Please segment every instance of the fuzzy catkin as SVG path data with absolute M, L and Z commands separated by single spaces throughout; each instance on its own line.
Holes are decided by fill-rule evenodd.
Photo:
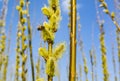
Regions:
M 119 68 L 119 74 L 120 76 L 120 31 L 118 30 L 116 30 L 116 36 L 117 44 L 118 52 L 118 56 Z M 120 77 L 119 77 L 119 78 L 120 78 Z
M 46 74 L 48 74 L 48 75 L 53 77 L 55 74 L 55 67 L 56 69 L 55 65 L 56 61 L 61 58 L 63 53 L 65 50 L 65 44 L 64 43 L 60 43 L 56 48 L 55 47 L 52 54 L 48 54 L 48 50 L 45 50 L 47 49 L 42 47 L 40 48 L 39 49 L 39 54 L 43 57 L 46 62 Z
M 20 29 L 20 23 L 18 24 L 17 37 L 17 42 L 16 55 L 16 63 L 15 76 L 15 81 L 18 81 L 19 79 L 19 74 L 20 62 L 20 51 L 21 53 L 20 44 L 21 34 L 22 36 Z
M 3 53 L 5 52 L 6 46 L 6 36 L 4 32 L 1 37 L 0 44 L 0 57 L 1 55 L 0 60 L 0 71 L 3 63 L 3 58 L 4 54 Z
M 84 70 L 86 81 L 88 81 L 88 76 L 87 78 L 88 74 L 88 69 L 87 64 L 87 60 L 83 51 L 83 43 L 81 39 L 80 40 L 80 48 L 82 55 L 84 66 Z
M 90 61 L 91 59 L 90 63 L 91 61 L 92 71 L 92 81 L 94 81 L 94 62 L 93 57 L 94 53 L 93 55 L 93 49 L 91 49 L 90 52 Z
M 0 16 L 0 73 L 2 73 L 1 70 L 2 72 L 1 68 L 2 70 L 2 65 L 4 67 L 3 70 L 3 74 L 0 74 L 1 75 L 3 75 L 3 79 L 0 77 L 1 80 L 6 80 L 6 76 L 8 63 L 6 62 L 7 60 L 8 59 L 4 60 L 6 47 L 6 38 L 5 25 L 6 20 L 5 22 L 6 18 L 6 17 L 8 6 L 7 8 L 8 4 L 8 0 L 3 0 L 3 5 Z
M 94 47 L 93 49 L 93 56 L 94 62 L 93 60 L 94 68 L 94 78 L 95 76 L 94 80 L 97 81 L 97 66 L 96 55 Z
M 52 81 L 53 80 L 53 76 L 55 76 L 56 61 L 60 58 L 61 58 L 62 54 L 64 51 L 65 45 L 61 43 L 60 45 L 53 50 L 53 45 L 55 37 L 55 33 L 57 32 L 58 28 L 59 22 L 61 19 L 61 13 L 60 9 L 59 0 L 48 0 L 49 2 L 49 6 L 47 7 L 45 6 L 41 9 L 43 14 L 47 17 L 48 21 L 49 22 L 44 22 L 42 26 L 40 25 L 38 28 L 38 30 L 41 30 L 42 35 L 42 39 L 45 40 L 43 41 L 48 43 L 48 51 L 47 49 L 42 47 L 40 48 L 39 49 L 39 54 L 43 57 L 46 62 L 46 73 L 48 76 L 48 81 Z
M 8 8 L 8 0 L 3 0 L 3 6 L 1 10 L 0 19 L 0 34 L 3 33 L 5 33 L 5 29 L 4 29 L 6 17 Z
M 25 27 L 26 19 L 25 17 L 24 19 L 24 15 L 28 13 L 27 12 L 26 10 L 23 10 L 23 7 L 26 5 L 24 0 L 20 0 L 19 2 L 19 6 L 16 6 L 17 11 L 18 9 L 20 20 L 20 27 L 21 31 L 20 29 L 21 33 L 21 52 L 20 52 L 22 59 L 22 71 L 21 75 L 22 81 L 26 81 L 26 75 L 27 71 L 25 67 L 25 66 L 27 59 L 27 54 L 26 56 L 25 52 L 27 48 L 27 44 L 25 44 L 25 42 L 27 39 L 26 34 L 25 36 L 26 25 Z
M 36 80 L 37 80 L 41 77 L 39 76 L 40 74 L 40 59 L 39 57 L 36 65 Z
M 85 77 L 86 75 L 86 81 L 88 81 L 88 71 L 87 62 L 85 57 L 83 57 L 84 67 Z
M 118 30 L 120 31 L 120 29 L 119 24 L 115 18 L 116 18 L 115 15 L 115 13 L 114 12 L 110 12 L 108 8 L 107 3 L 106 4 L 105 0 L 99 0 L 100 4 L 101 2 L 100 7 L 104 8 L 103 9 L 103 12 L 109 15 L 109 16 L 113 22 L 117 29 Z
M 8 56 L 6 56 L 8 55 L 4 56 L 3 62 L 4 66 L 3 71 L 3 81 L 6 81 L 7 77 L 6 79 L 7 73 L 8 61 Z
M 100 43 L 102 56 L 102 65 L 104 77 L 103 80 L 105 81 L 109 81 L 109 75 L 108 71 L 107 62 L 106 50 L 104 36 L 104 32 L 101 32 L 100 37 Z
M 80 48 L 80 50 L 82 54 L 83 61 L 84 65 L 84 69 L 85 77 L 86 81 L 88 81 L 88 76 L 87 78 L 88 74 L 88 69 L 87 64 L 87 60 L 84 53 L 83 48 L 83 42 L 81 38 L 80 40 L 80 44 L 79 42 Z

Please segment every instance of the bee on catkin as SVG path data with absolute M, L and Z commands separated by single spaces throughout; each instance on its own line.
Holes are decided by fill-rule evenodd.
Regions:
M 49 2 L 49 6 L 47 6 L 49 7 L 45 6 L 41 9 L 43 14 L 47 17 L 48 21 L 49 22 L 43 22 L 43 23 L 42 27 L 41 24 L 38 28 L 38 30 L 40 30 L 42 35 L 42 39 L 45 40 L 43 41 L 48 43 L 48 49 L 44 48 L 45 47 L 40 47 L 39 49 L 39 53 L 44 59 L 46 63 L 46 73 L 48 76 L 48 81 L 52 81 L 53 80 L 53 76 L 55 76 L 55 73 L 56 63 L 58 60 L 59 59 L 60 59 L 62 55 L 65 50 L 65 45 L 66 44 L 62 43 L 56 47 L 54 50 L 53 47 L 55 37 L 55 33 L 57 32 L 59 24 L 59 22 L 61 19 L 61 12 L 59 2 L 59 0 L 48 0 Z

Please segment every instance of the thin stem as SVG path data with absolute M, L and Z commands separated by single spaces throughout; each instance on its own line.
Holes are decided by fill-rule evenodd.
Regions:
M 114 45 L 112 43 L 112 58 L 113 62 L 114 74 L 114 80 L 117 81 L 116 68 L 116 64 L 114 51 Z
M 29 9 L 29 0 L 27 0 L 26 4 L 27 16 L 27 20 L 28 24 L 27 22 L 28 26 L 28 34 L 29 46 L 30 56 L 31 68 L 32 72 L 31 70 L 32 74 L 32 81 L 35 81 L 34 70 L 34 64 L 33 59 L 32 46 L 32 35 L 30 22 Z
M 52 53 L 52 45 L 54 45 L 50 42 L 48 42 L 48 53 L 50 57 Z M 53 76 L 48 75 L 48 81 L 53 81 Z

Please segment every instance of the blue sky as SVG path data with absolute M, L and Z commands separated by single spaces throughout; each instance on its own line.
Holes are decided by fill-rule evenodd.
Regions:
M 77 13 L 81 14 L 80 15 L 80 21 L 79 21 L 81 24 L 81 34 L 84 45 L 84 49 L 85 55 L 87 58 L 87 63 L 89 67 L 89 73 L 88 75 L 89 81 L 93 81 L 91 79 L 91 68 L 90 61 L 89 50 L 90 50 L 92 45 L 92 41 L 91 36 L 92 38 L 92 33 L 94 33 L 94 41 L 93 41 L 95 46 L 97 57 L 97 64 L 98 80 L 101 81 L 103 77 L 101 65 L 101 56 L 99 40 L 99 36 L 100 32 L 99 33 L 99 28 L 96 22 L 96 18 L 95 1 L 93 0 L 77 0 Z M 56 34 L 55 42 L 54 46 L 59 43 L 62 42 L 66 42 L 67 49 L 65 53 L 61 59 L 58 62 L 59 69 L 60 73 L 61 81 L 68 81 L 68 77 L 67 73 L 69 60 L 69 31 L 68 26 L 67 28 L 69 22 L 68 19 L 68 4 L 69 0 L 60 0 L 61 12 L 62 20 L 61 20 L 58 32 Z M 40 38 L 40 32 L 37 31 L 37 26 L 47 20 L 45 16 L 42 14 L 41 9 L 43 6 L 48 4 L 47 1 L 48 0 L 30 0 L 31 4 L 30 5 L 30 11 L 31 23 L 33 31 L 33 41 L 32 39 L 33 46 L 34 62 L 36 63 L 39 56 L 38 53 L 38 49 L 40 46 L 40 42 L 42 42 L 42 46 L 44 46 L 43 43 Z M 18 0 L 9 0 L 8 7 L 8 11 L 6 19 L 6 32 L 8 32 L 11 20 L 12 22 L 12 27 L 11 42 L 11 46 L 10 51 L 9 57 L 10 55 L 8 79 L 12 76 L 11 72 L 12 73 L 14 74 L 15 62 L 15 57 L 16 39 L 16 35 L 18 20 L 18 12 L 15 8 L 16 4 L 18 4 Z M 113 70 L 111 50 L 111 46 L 112 42 L 114 43 L 115 47 L 116 61 L 118 60 L 117 57 L 117 50 L 115 31 L 116 29 L 109 16 L 103 13 L 104 14 L 102 14 L 105 21 L 104 27 L 105 31 L 105 42 L 107 47 L 108 65 L 110 76 L 110 81 L 114 81 L 113 74 L 114 76 Z M 77 72 L 79 72 L 79 64 L 81 63 L 83 67 L 83 65 L 82 58 L 79 50 L 79 46 L 77 46 Z M 110 11 L 114 11 L 114 7 L 113 0 L 106 0 L 107 3 Z M 31 78 L 30 69 L 29 70 L 28 75 L 29 79 Z M 42 65 L 44 65 L 44 63 L 42 63 L 44 60 L 40 57 L 42 61 L 41 62 Z M 13 14 L 13 11 L 15 12 L 13 17 L 12 19 L 11 14 Z M 30 64 L 28 61 L 27 66 L 28 67 L 30 67 Z M 1 0 L 0 3 L 0 10 L 2 6 Z M 57 77 L 56 78 L 55 76 L 54 81 L 57 81 Z M 43 77 L 46 75 L 41 74 L 41 77 Z M 92 28 L 94 27 L 94 32 L 92 32 Z M 84 73 L 82 78 L 83 80 L 84 81 Z M 118 64 L 117 62 L 117 66 L 118 67 Z M 14 79 L 10 80 L 13 81 Z M 102 11 L 102 9 L 99 10 Z M 27 60 L 29 61 L 29 59 Z M 119 69 L 117 68 L 117 70 Z M 31 81 L 30 79 L 29 81 Z

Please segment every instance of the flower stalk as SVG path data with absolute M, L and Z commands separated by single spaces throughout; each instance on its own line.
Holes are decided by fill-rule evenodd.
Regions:
M 49 22 L 44 22 L 42 26 L 41 24 L 38 28 L 38 30 L 40 30 L 42 34 L 42 37 L 45 43 L 46 41 L 48 44 L 48 49 L 44 48 L 45 47 L 40 47 L 39 49 L 39 53 L 44 59 L 46 63 L 46 73 L 48 76 L 48 81 L 53 81 L 53 78 L 55 75 L 56 61 L 57 63 L 58 59 L 60 59 L 62 55 L 65 50 L 65 44 L 63 43 L 61 43 L 58 45 L 59 46 L 53 49 L 53 46 L 55 37 L 55 33 L 57 32 L 60 19 L 61 19 L 60 12 L 59 0 L 48 0 L 49 2 L 49 6 L 47 6 L 49 7 L 45 6 L 41 9 L 43 14 L 47 17 L 48 21 Z
M 96 6 L 97 16 L 97 20 L 100 30 L 100 39 L 99 37 L 100 42 L 100 46 L 102 58 L 101 57 L 102 61 L 103 75 L 104 75 L 103 80 L 105 81 L 109 81 L 109 75 L 107 63 L 107 57 L 106 52 L 105 39 L 105 34 L 103 26 L 104 26 L 104 20 L 102 19 L 101 21 L 100 16 L 100 15 L 97 5 L 97 0 L 96 2 Z M 105 8 L 104 12 L 109 15 L 110 15 L 110 16 L 112 19 L 113 20 L 116 22 L 114 19 L 114 13 L 110 14 L 109 9 L 108 11 L 107 4 L 103 1 L 105 0 L 99 0 L 102 4 L 100 6 Z M 120 28 L 118 27 L 117 27 L 118 29 Z M 117 23 L 116 25 L 118 25 Z
M 26 0 L 26 8 L 27 14 L 26 13 L 27 17 L 28 33 L 28 39 L 29 45 L 28 43 L 30 54 L 30 59 L 32 72 L 32 81 L 35 81 L 34 68 L 33 54 L 32 51 L 32 33 L 30 21 L 29 8 L 30 1 L 28 0 Z
M 21 52 L 20 48 L 20 44 L 21 34 L 22 36 L 20 28 L 20 23 L 18 23 L 17 38 L 17 42 L 16 55 L 16 63 L 15 76 L 15 81 L 19 81 L 19 74 L 20 62 L 20 50 Z
M 25 36 L 26 25 L 25 27 L 26 19 L 25 17 L 24 19 L 24 15 L 28 14 L 27 13 L 27 11 L 22 9 L 24 8 L 23 7 L 26 5 L 24 0 L 20 0 L 18 7 L 17 5 L 16 8 L 18 10 L 19 14 L 20 25 L 21 39 L 21 45 L 20 54 L 22 58 L 22 71 L 21 75 L 22 81 L 26 81 L 26 77 L 27 69 L 26 70 L 25 66 L 27 59 L 27 54 L 26 56 L 25 52 L 27 48 L 27 44 L 25 44 L 25 42 L 27 39 L 26 34 Z
M 70 59 L 69 72 L 69 81 L 75 81 L 76 79 L 76 0 L 71 0 L 71 8 L 70 6 L 71 10 L 70 15 L 71 17 L 70 18 L 71 24 L 70 27 L 71 25 L 70 30 Z
M 117 77 L 116 70 L 116 63 L 114 50 L 114 44 L 112 44 L 112 58 L 114 71 L 114 81 L 117 81 Z

